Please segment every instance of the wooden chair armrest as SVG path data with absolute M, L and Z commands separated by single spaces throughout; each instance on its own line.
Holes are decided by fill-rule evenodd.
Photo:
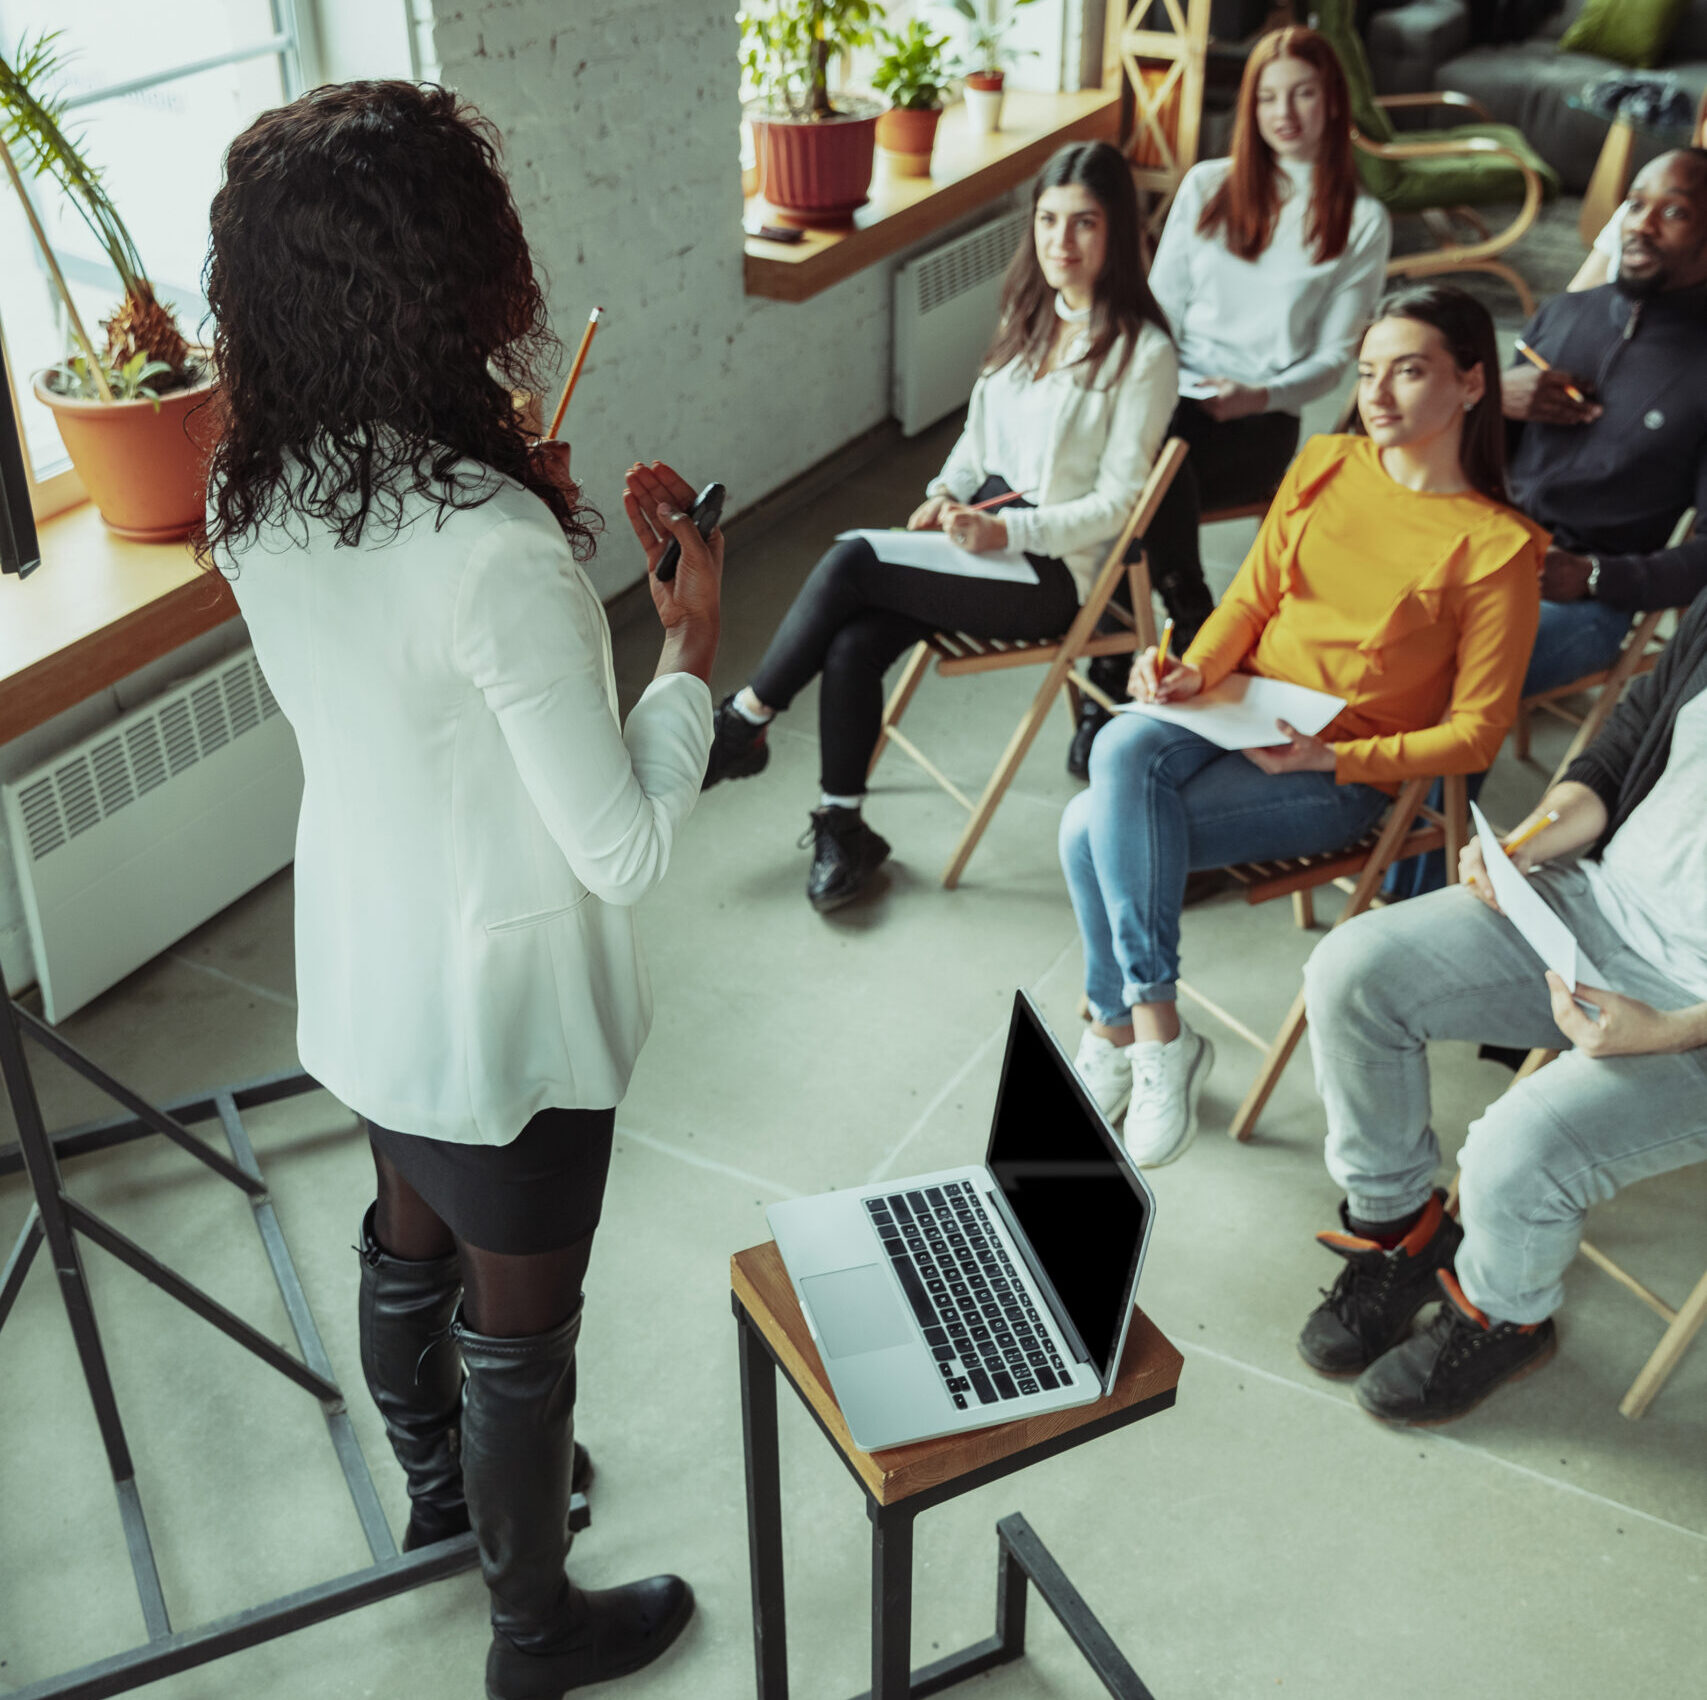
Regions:
M 1444 90 L 1380 95 L 1375 95 L 1376 105 L 1389 110 L 1416 109 L 1434 106 L 1443 106 L 1471 111 L 1481 122 L 1493 122 L 1493 115 L 1479 100 L 1459 91 Z
M 1523 174 L 1527 190 L 1531 187 L 1538 196 L 1542 191 L 1542 181 L 1538 173 L 1517 151 L 1506 144 L 1487 137 L 1471 137 L 1448 140 L 1384 143 L 1371 141 L 1354 128 L 1352 138 L 1355 147 L 1377 158 L 1400 161 L 1433 157 L 1466 157 L 1499 155 L 1510 161 Z

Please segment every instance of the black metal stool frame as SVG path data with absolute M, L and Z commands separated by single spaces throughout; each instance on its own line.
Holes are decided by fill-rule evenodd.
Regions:
M 923 1700 L 975 1675 L 1023 1656 L 1028 1582 L 1035 1587 L 1114 1700 L 1155 1700 L 1023 1515 L 1015 1513 L 998 1522 L 996 1634 L 913 1672 L 911 1665 L 913 1523 L 919 1513 L 1173 1406 L 1174 1388 L 888 1506 L 879 1502 L 739 1298 L 731 1296 L 738 1332 L 758 1700 L 788 1700 L 788 1682 L 776 1376 L 779 1369 L 863 1492 L 872 1529 L 872 1686 L 855 1700 Z

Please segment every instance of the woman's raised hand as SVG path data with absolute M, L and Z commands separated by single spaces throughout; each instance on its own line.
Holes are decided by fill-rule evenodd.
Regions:
M 1159 680 L 1156 673 L 1157 649 L 1153 646 L 1143 651 L 1135 660 L 1128 683 L 1129 692 L 1140 701 L 1169 702 L 1180 701 L 1199 694 L 1203 688 L 1203 675 L 1199 669 L 1170 655 Z
M 940 528 L 941 517 L 948 498 L 941 496 L 934 496 L 929 498 L 910 515 L 906 527 L 911 530 L 924 530 Z
M 694 488 L 667 464 L 656 462 L 634 465 L 625 476 L 623 505 L 632 528 L 645 553 L 653 601 L 667 630 L 687 620 L 717 620 L 719 612 L 724 543 L 721 529 L 715 529 L 708 540 L 701 538 L 689 515 L 695 496 Z M 661 582 L 656 577 L 657 565 L 672 537 L 680 544 L 680 561 L 673 581 Z

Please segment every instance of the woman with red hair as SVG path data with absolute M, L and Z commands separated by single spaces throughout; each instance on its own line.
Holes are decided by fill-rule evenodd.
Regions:
M 1276 488 L 1296 448 L 1302 405 L 1334 389 L 1348 373 L 1380 293 L 1392 236 L 1387 211 L 1359 188 L 1352 154 L 1349 94 L 1332 45 L 1308 27 L 1286 27 L 1262 36 L 1249 57 L 1241 84 L 1230 157 L 1204 161 L 1188 172 L 1179 187 L 1155 254 L 1148 281 L 1176 336 L 1181 396 L 1169 429 L 1192 450 L 1145 538 L 1152 578 L 1176 623 L 1176 645 L 1188 644 L 1212 608 L 1197 547 L 1200 512 L 1265 498 Z M 1087 773 L 1090 745 L 1107 714 L 1088 697 L 1068 767 Z M 1120 657 L 1092 665 L 1092 677 L 1114 697 L 1126 694 Z

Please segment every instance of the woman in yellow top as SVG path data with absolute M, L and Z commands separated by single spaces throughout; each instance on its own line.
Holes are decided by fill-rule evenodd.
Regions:
M 1076 1059 L 1082 1077 L 1111 1120 L 1126 1107 L 1126 1146 L 1143 1167 L 1173 1161 L 1195 1133 L 1197 1097 L 1213 1061 L 1209 1041 L 1182 1025 L 1175 1005 L 1180 909 L 1189 871 L 1328 850 L 1353 842 L 1373 824 L 1399 782 L 1416 775 L 1476 773 L 1488 766 L 1511 722 L 1539 615 L 1539 572 L 1548 536 L 1504 502 L 1504 451 L 1493 322 L 1461 289 L 1431 284 L 1388 296 L 1362 341 L 1357 372 L 1361 434 L 1312 438 L 1293 463 L 1237 579 L 1182 659 L 1166 661 L 1158 681 L 1154 650 L 1140 658 L 1131 681 L 1137 699 L 1182 703 L 1238 670 L 1341 696 L 1347 705 L 1320 737 L 1307 737 L 1280 721 L 1277 746 L 1230 753 L 1189 730 L 1136 713 L 1119 715 L 1093 746 L 1090 787 L 1066 807 L 1059 846 L 1085 948 L 1087 993 L 1094 1020 Z

